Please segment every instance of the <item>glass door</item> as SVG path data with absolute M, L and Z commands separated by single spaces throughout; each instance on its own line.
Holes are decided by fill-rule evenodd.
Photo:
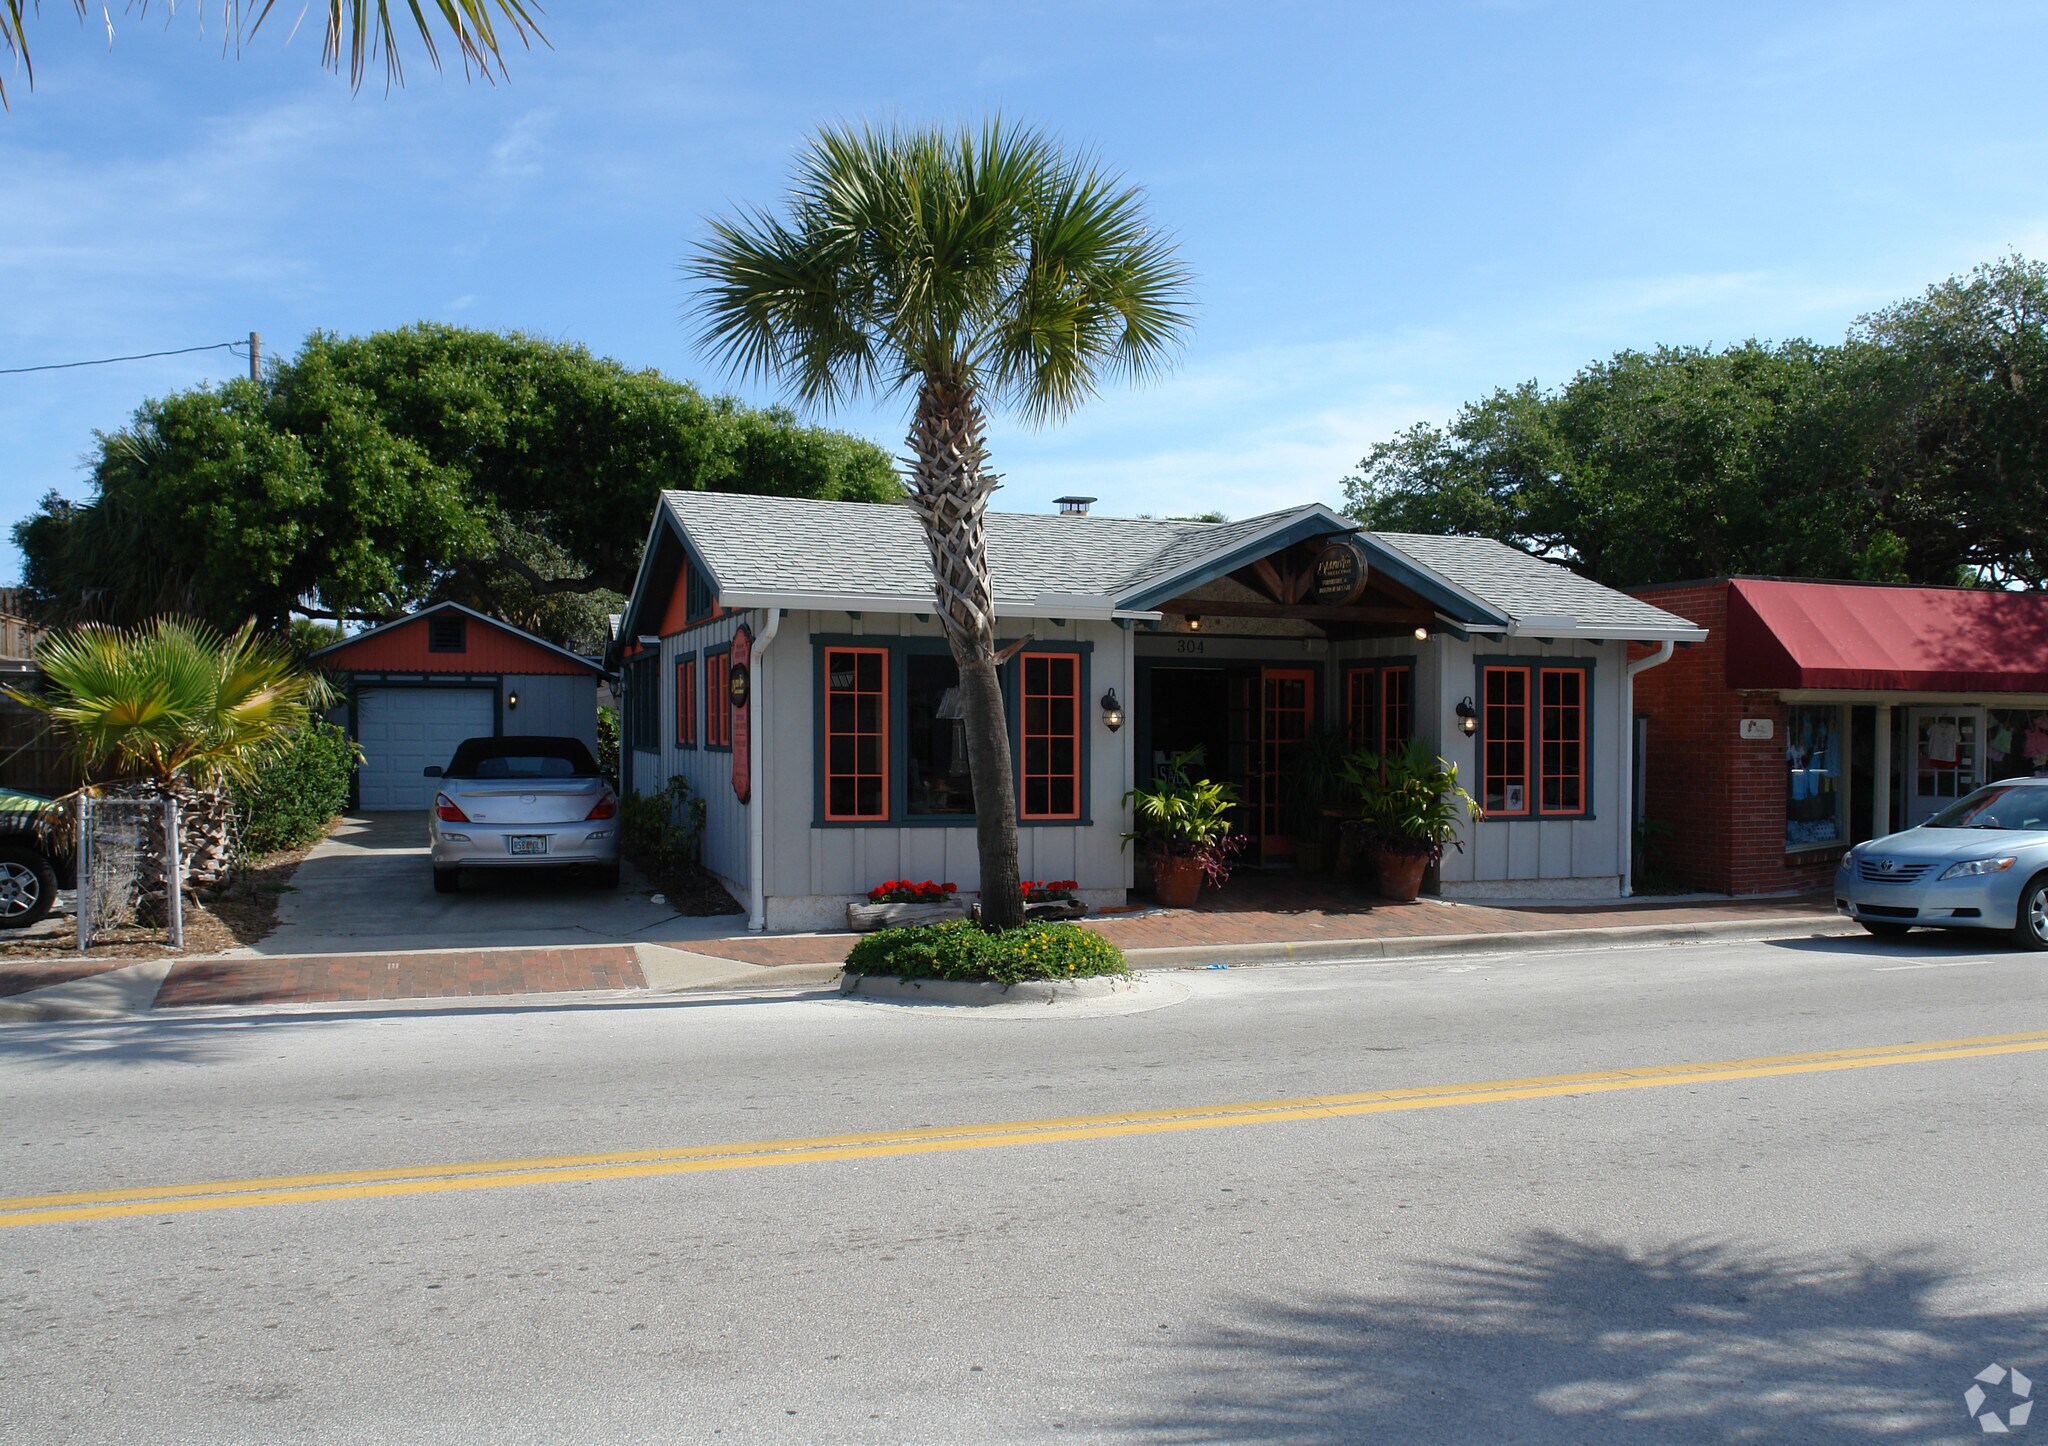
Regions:
M 1951 803 L 1976 788 L 1983 780 L 1983 746 L 1985 735 L 1985 711 L 1980 708 L 1932 707 L 1908 710 L 1908 781 L 1905 824 L 1917 826 Z
M 1287 830 L 1285 788 L 1314 716 L 1315 672 L 1307 669 L 1262 668 L 1261 673 L 1261 715 L 1254 806 L 1262 863 L 1293 856 L 1293 842 Z

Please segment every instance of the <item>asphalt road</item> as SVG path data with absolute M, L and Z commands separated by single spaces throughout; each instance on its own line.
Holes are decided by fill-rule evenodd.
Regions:
M 489 1014 L 410 1013 L 6 1026 L 0 1039 L 0 1321 L 0 1438 L 10 1442 L 577 1441 L 1929 1442 L 1983 1440 L 1963 1393 L 1993 1361 L 2048 1383 L 2048 1229 L 2043 1228 L 2048 966 L 2032 957 L 1919 936 L 1900 946 L 1835 940 L 1173 975 L 1145 1012 L 999 1017 L 809 997 Z M 223 1209 L 215 1194 L 110 1200 L 108 1192 L 282 1176 Z M 1342 1095 L 1337 1103 L 1217 1114 L 1210 1107 Z M 463 1165 L 519 1159 L 517 1184 Z M 1982 1409 L 2016 1404 L 2001 1383 Z

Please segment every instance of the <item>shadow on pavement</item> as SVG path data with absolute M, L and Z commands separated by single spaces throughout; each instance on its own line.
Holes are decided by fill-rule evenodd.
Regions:
M 2014 947 L 2004 935 L 1990 931 L 1936 930 L 1917 930 L 1902 939 L 1880 939 L 1865 935 L 1814 936 L 1758 941 L 1762 947 L 1805 952 L 1887 959 L 1908 962 L 1921 958 L 1935 959 L 1985 955 L 2027 957 L 2029 952 Z
M 1285 1303 L 1246 1300 L 1235 1317 L 1178 1343 L 1152 1379 L 1133 1382 L 1135 1396 L 1159 1401 L 1113 1425 L 1136 1439 L 1159 1442 L 1519 1442 L 1577 1446 L 1605 1442 L 1917 1443 L 1983 1439 L 1962 1401 L 1974 1375 L 1994 1361 L 2029 1372 L 2048 1365 L 2048 1328 L 2039 1313 L 1943 1314 L 1930 1303 L 1938 1289 L 1962 1284 L 1932 1249 L 1876 1258 L 1784 1254 L 1730 1242 L 1692 1241 L 1641 1251 L 1598 1239 L 1538 1231 L 1503 1256 L 1427 1267 L 1413 1298 L 1343 1294 Z M 1990 1405 L 2014 1404 L 1994 1390 Z

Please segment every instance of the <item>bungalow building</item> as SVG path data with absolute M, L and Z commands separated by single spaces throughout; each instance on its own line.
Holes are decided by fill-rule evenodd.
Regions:
M 1200 745 L 1207 773 L 1239 785 L 1253 866 L 1287 867 L 1294 851 L 1283 802 L 1292 765 L 1312 729 L 1340 729 L 1352 744 L 1380 746 L 1419 736 L 1449 759 L 1487 811 L 1426 885 L 1452 898 L 1616 897 L 1628 888 L 1633 675 L 1705 631 L 1687 620 L 1489 540 L 1366 532 L 1326 506 L 1307 505 L 1223 524 L 1088 516 L 1084 499 L 1070 499 L 1065 515 L 990 514 L 988 545 L 1001 642 L 1019 646 L 1006 664 L 1023 875 L 1077 880 L 1085 903 L 1121 905 L 1134 880 L 1124 796 L 1170 754 Z M 972 799 L 950 655 L 937 620 L 921 524 L 907 507 L 687 491 L 663 494 L 613 650 L 620 670 L 623 788 L 650 795 L 680 774 L 706 806 L 703 861 L 749 908 L 751 927 L 781 930 L 838 926 L 846 903 L 891 877 L 978 883 Z M 1632 642 L 1654 650 L 1631 665 Z

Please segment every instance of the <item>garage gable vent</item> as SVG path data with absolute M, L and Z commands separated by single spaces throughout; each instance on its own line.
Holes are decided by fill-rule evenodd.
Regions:
M 429 629 L 429 651 L 436 653 L 461 653 L 466 651 L 466 617 L 458 613 L 450 612 L 436 615 L 428 619 Z

